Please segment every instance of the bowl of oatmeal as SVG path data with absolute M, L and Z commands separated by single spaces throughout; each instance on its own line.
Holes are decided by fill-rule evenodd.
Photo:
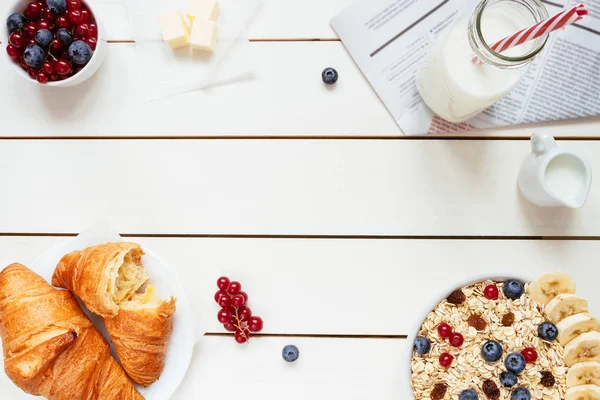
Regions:
M 524 276 L 472 279 L 464 283 L 453 285 L 442 300 L 431 305 L 408 339 L 413 345 L 404 375 L 410 382 L 410 393 L 415 400 L 480 400 L 493 399 L 528 400 L 534 399 L 555 400 L 600 400 L 600 322 L 588 314 L 587 302 L 575 295 L 575 284 L 567 274 L 557 272 L 545 274 L 533 281 Z

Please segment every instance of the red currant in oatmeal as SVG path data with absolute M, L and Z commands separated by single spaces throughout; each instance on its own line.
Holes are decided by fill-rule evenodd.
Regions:
M 455 332 L 453 332 L 450 336 L 449 341 L 450 345 L 457 348 L 462 346 L 464 342 L 464 338 L 462 334 Z
M 443 338 L 449 338 L 452 333 L 452 328 L 449 324 L 445 323 L 441 323 L 437 328 L 439 336 Z
M 452 363 L 455 357 L 448 353 L 442 353 L 439 358 L 439 362 L 441 366 L 446 368 L 450 366 Z
M 531 348 L 525 348 L 525 349 L 521 351 L 521 353 L 525 359 L 527 363 L 532 364 L 530 363 L 535 363 L 538 358 L 538 355 L 535 349 Z
M 484 291 L 484 295 L 487 299 L 492 300 L 497 300 L 499 297 L 499 291 L 498 287 L 494 284 L 490 284 L 485 287 Z

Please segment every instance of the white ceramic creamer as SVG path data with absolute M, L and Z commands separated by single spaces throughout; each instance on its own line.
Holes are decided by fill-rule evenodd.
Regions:
M 467 15 L 457 20 L 453 25 L 442 32 L 429 50 L 417 75 L 417 88 L 425 103 L 439 116 L 451 122 L 461 122 L 471 118 L 496 102 L 510 92 L 526 72 L 526 67 L 544 45 L 546 38 L 538 39 L 508 50 L 500 54 L 491 50 L 490 45 L 528 26 L 532 25 L 547 16 L 547 10 L 536 0 L 484 0 L 478 7 L 473 15 Z M 479 62 L 472 62 L 475 55 L 479 58 Z

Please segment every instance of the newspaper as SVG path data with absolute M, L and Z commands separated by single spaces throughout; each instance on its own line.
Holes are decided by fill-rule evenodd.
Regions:
M 446 133 L 476 129 L 600 115 L 600 0 L 590 0 L 584 1 L 590 12 L 589 16 L 576 24 L 552 35 L 545 49 L 529 67 L 522 81 L 504 98 L 471 120 L 460 124 L 452 124 L 436 116 L 422 101 L 416 87 L 415 74 L 434 39 L 459 16 L 472 12 L 478 1 L 460 0 L 359 0 L 332 19 L 331 24 L 355 61 L 405 134 L 410 135 L 433 133 Z M 567 0 L 542 0 L 551 15 L 580 3 Z

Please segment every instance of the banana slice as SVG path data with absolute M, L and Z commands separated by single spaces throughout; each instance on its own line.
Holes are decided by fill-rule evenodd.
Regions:
M 587 385 L 600 385 L 600 362 L 590 361 L 588 362 L 584 362 L 573 365 L 569 370 L 566 378 L 567 384 L 567 388 L 571 388 L 576 386 Z
M 600 400 L 600 387 L 593 385 L 584 385 L 582 386 L 578 386 L 568 389 L 565 396 L 565 400 Z
M 571 341 L 565 346 L 565 350 L 564 359 L 566 366 L 570 367 L 581 362 L 592 361 L 596 361 L 600 362 L 600 333 L 593 331 L 582 334 Z
M 588 312 L 588 304 L 587 300 L 572 294 L 559 294 L 546 305 L 545 309 L 545 313 L 549 320 L 555 324 L 568 317 L 575 314 Z
M 544 305 L 548 304 L 553 298 L 560 294 L 574 294 L 576 289 L 576 285 L 572 278 L 568 274 L 561 272 L 551 272 L 540 276 L 529 285 L 529 294 L 532 299 Z
M 585 313 L 579 313 L 566 318 L 557 324 L 556 326 L 559 332 L 558 337 L 559 343 L 564 346 L 581 334 L 592 331 L 600 332 L 600 321 Z

